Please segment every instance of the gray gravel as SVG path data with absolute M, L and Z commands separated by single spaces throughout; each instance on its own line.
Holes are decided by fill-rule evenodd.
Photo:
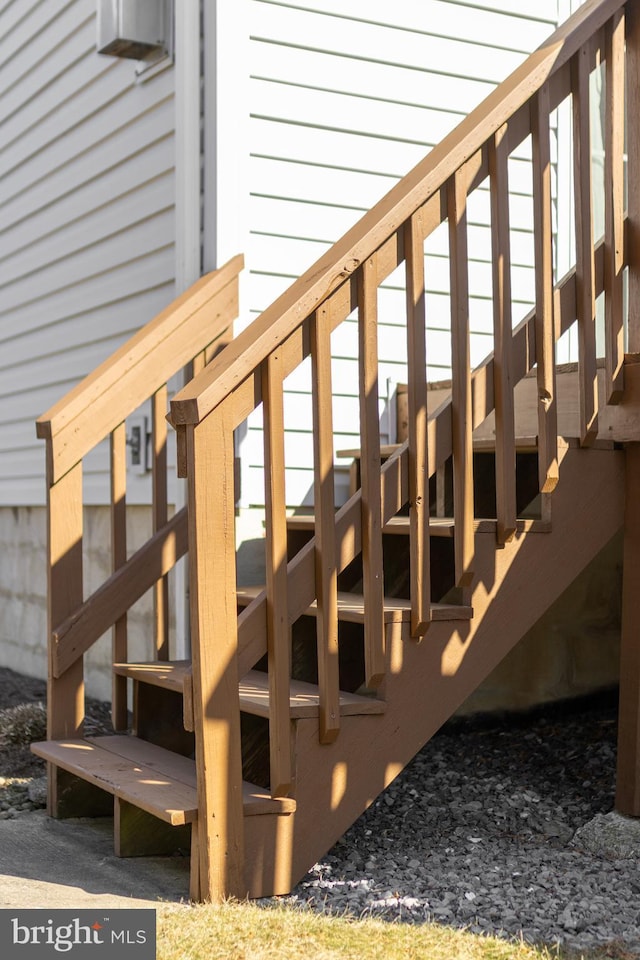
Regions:
M 286 900 L 292 904 L 320 911 L 374 916 L 411 923 L 433 920 L 474 931 L 583 950 L 617 942 L 621 951 L 610 956 L 640 957 L 640 867 L 638 859 L 616 859 L 616 852 L 596 853 L 575 832 L 613 807 L 616 727 L 615 704 L 603 700 L 570 710 L 557 708 L 521 719 L 459 721 L 444 728 L 326 856 L 309 873 Z
M 333 913 L 374 916 L 407 923 L 434 921 L 475 931 L 584 951 L 607 945 L 606 957 L 640 958 L 640 822 L 622 822 L 613 811 L 616 737 L 616 704 L 611 697 L 563 708 L 549 708 L 524 717 L 498 717 L 450 722 L 422 751 L 394 783 L 285 899 L 295 907 Z M 42 777 L 24 776 L 0 777 L 0 820 L 21 818 L 44 805 L 46 782 Z M 107 712 L 95 729 L 108 722 Z
M 0 777 L 0 820 L 17 818 L 22 813 L 28 813 L 46 806 L 46 778 L 14 778 Z

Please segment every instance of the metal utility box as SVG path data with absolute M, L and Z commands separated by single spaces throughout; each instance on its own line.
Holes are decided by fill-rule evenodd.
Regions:
M 138 60 L 155 59 L 169 52 L 170 26 L 170 3 L 166 0 L 98 0 L 97 35 L 97 49 L 98 53 Z

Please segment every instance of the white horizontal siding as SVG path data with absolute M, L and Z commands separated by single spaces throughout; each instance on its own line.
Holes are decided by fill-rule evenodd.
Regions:
M 51 144 L 48 151 L 49 166 L 43 169 L 42 164 L 34 163 L 17 170 L 13 175 L 5 174 L 0 204 L 0 230 L 10 229 L 18 222 L 48 208 L 51 204 L 74 196 L 81 186 L 89 186 L 95 199 L 96 188 L 91 185 L 112 170 L 118 179 L 121 165 L 158 145 L 168 137 L 172 140 L 173 130 L 173 104 L 171 91 L 161 91 L 161 84 L 166 87 L 165 74 L 161 74 L 153 83 L 158 83 L 158 92 L 164 92 L 164 96 L 150 104 L 144 113 L 137 113 L 125 96 L 123 104 L 114 104 L 106 108 L 101 119 L 107 123 L 96 126 L 90 139 L 79 132 L 76 148 L 68 144 L 68 137 L 58 144 Z M 107 196 L 113 186 L 105 182 L 104 191 Z M 135 124 L 135 140 L 131 135 L 131 124 Z
M 558 0 L 465 0 L 422 0 L 418 4 L 390 3 L 386 0 L 367 0 L 366 5 L 362 3 L 345 4 L 342 0 L 324 0 L 315 7 L 324 13 L 372 24 L 386 25 L 413 33 L 434 34 L 434 23 L 439 25 L 438 34 L 446 38 L 447 30 L 441 25 L 446 22 L 449 26 L 450 36 L 484 45 L 528 52 L 531 46 L 525 35 L 521 36 L 518 30 L 517 17 L 522 20 L 521 28 L 523 32 L 533 31 L 537 39 L 533 41 L 540 44 L 548 34 L 548 23 L 554 23 L 557 15 Z M 305 9 L 312 5 L 297 0 L 265 0 L 275 5 Z
M 325 0 L 321 3 L 274 0 L 250 0 L 250 236 L 247 259 L 250 270 L 248 299 L 252 315 L 259 314 L 373 205 L 536 47 L 545 40 L 557 24 L 557 0 L 479 0 L 369 1 L 366 5 L 353 0 Z M 486 184 L 468 201 L 472 362 L 479 362 L 492 347 L 489 191 Z M 510 163 L 514 314 L 518 321 L 534 297 L 530 148 L 525 142 Z M 426 241 L 428 377 L 437 380 L 450 374 L 448 235 L 445 227 Z M 396 271 L 379 292 L 379 399 L 383 441 L 388 431 L 387 380 L 406 380 L 405 297 L 403 271 Z M 304 369 L 288 378 L 286 404 L 297 411 L 286 446 L 290 457 L 286 496 L 312 498 L 312 453 L 308 371 Z M 334 426 L 341 433 L 336 448 L 358 445 L 357 362 L 357 327 L 350 322 L 333 342 L 335 390 L 343 393 Z M 246 451 L 245 502 L 262 502 L 262 445 L 260 416 L 255 415 L 242 451 Z M 341 472 L 336 484 L 344 492 L 347 478 Z
M 0 122 L 4 123 L 10 118 L 15 117 L 24 104 L 37 97 L 46 88 L 48 97 L 60 92 L 56 82 L 66 74 L 71 75 L 78 62 L 84 58 L 95 35 L 95 24 L 89 9 L 83 22 L 78 20 L 73 1 L 63 5 L 58 5 L 58 14 L 47 29 L 32 37 L 27 47 L 22 49 L 22 55 L 17 55 L 20 49 L 12 48 L 13 56 L 4 59 L 0 64 Z M 60 62 L 52 68 L 52 56 L 63 43 L 66 50 L 66 63 Z
M 36 439 L 34 420 L 135 331 L 161 310 L 174 295 L 175 255 L 175 206 L 173 70 L 165 70 L 143 83 L 136 83 L 134 63 L 99 56 L 95 51 L 95 0 L 40 0 L 36 3 L 18 2 L 0 11 L 0 504 L 36 504 L 44 502 L 44 443 Z M 104 448 L 87 461 L 85 487 L 90 502 L 103 502 L 108 494 Z M 131 501 L 149 495 L 145 487 L 134 482 Z
M 75 183 L 72 190 L 52 201 L 47 182 L 42 183 L 42 189 L 49 201 L 44 206 L 38 203 L 35 186 L 28 193 L 33 213 L 28 213 L 26 199 L 22 209 L 15 207 L 23 216 L 10 224 L 5 221 L 4 229 L 0 229 L 0 257 L 32 255 L 36 246 L 50 250 L 48 256 L 55 257 L 59 246 L 51 244 L 51 237 L 66 231 L 71 243 L 83 236 L 88 218 L 106 218 L 102 229 L 108 234 L 115 231 L 107 225 L 109 221 L 116 226 L 120 213 L 114 208 L 128 205 L 133 201 L 139 209 L 143 202 L 137 196 L 138 192 L 161 189 L 172 195 L 174 187 L 169 181 L 173 174 L 173 135 L 168 131 L 165 136 L 130 157 L 124 157 L 120 162 L 101 173 L 98 168 L 87 183 Z M 99 208 L 95 207 L 95 179 L 100 179 L 100 189 L 114 198 Z M 162 196 L 159 203 L 166 204 L 166 196 Z M 165 102 L 166 113 L 171 112 Z M 112 145 L 110 152 L 113 161 Z

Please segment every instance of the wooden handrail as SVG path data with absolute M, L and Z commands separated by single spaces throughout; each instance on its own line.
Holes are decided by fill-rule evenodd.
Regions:
M 262 591 L 243 611 L 238 618 L 238 669 L 243 676 L 251 669 L 267 651 L 266 618 L 266 592 Z M 361 509 L 361 491 L 357 490 L 335 515 L 335 565 L 338 571 L 345 569 L 362 550 Z M 405 504 L 409 494 L 409 443 L 407 439 L 386 461 L 381 469 L 383 510 L 382 519 L 384 524 Z M 314 541 L 310 540 L 288 564 L 289 583 L 288 600 L 289 622 L 293 623 L 306 611 L 314 599 L 313 588 Z M 428 418 L 428 474 L 432 477 L 452 454 L 452 399 L 448 396 Z M 532 371 L 535 361 L 536 314 L 534 307 L 514 329 L 511 338 L 511 372 L 515 383 Z M 471 374 L 472 425 L 474 429 L 482 423 L 494 408 L 494 355 L 490 354 Z M 556 285 L 554 293 L 557 319 L 556 334 L 558 339 L 570 329 L 576 317 L 576 271 L 573 267 Z M 602 293 L 604 281 L 604 240 L 595 245 L 595 295 Z
M 168 572 L 187 550 L 186 509 L 168 521 L 167 486 L 167 380 L 201 355 L 203 363 L 230 339 L 233 322 L 238 313 L 238 275 L 244 260 L 238 255 L 217 271 L 203 277 L 138 332 L 37 421 L 37 435 L 46 441 L 47 503 L 47 620 L 49 640 L 48 734 L 51 739 L 82 735 L 84 712 L 84 683 L 83 654 L 113 624 L 112 654 L 115 663 L 128 659 L 127 611 L 149 588 L 153 588 L 157 657 L 168 658 Z M 110 450 L 111 576 L 87 598 L 83 589 L 83 457 L 108 437 Z M 126 461 L 126 418 L 147 400 L 151 401 L 152 437 L 152 537 L 127 560 Z M 115 729 L 126 729 L 128 723 L 126 679 L 118 676 L 113 683 L 112 716 Z M 52 768 L 50 779 L 50 809 L 56 813 L 60 799 L 58 776 Z
M 364 683 L 380 683 L 389 667 L 384 626 L 383 526 L 411 500 L 411 623 L 416 636 L 427 630 L 432 608 L 429 590 L 429 480 L 451 456 L 454 487 L 454 556 L 456 595 L 467 610 L 472 599 L 475 548 L 472 430 L 497 406 L 498 540 L 504 543 L 516 529 L 513 471 L 515 451 L 513 387 L 538 364 L 540 492 L 549 493 L 558 479 L 555 341 L 577 320 L 583 327 L 578 361 L 586 394 L 596 349 L 588 328 L 596 292 L 603 290 L 606 260 L 608 288 L 616 283 L 628 253 L 624 242 L 618 260 L 593 241 L 589 195 L 576 209 L 581 221 L 578 265 L 554 286 L 550 132 L 551 114 L 566 97 L 579 91 L 581 109 L 588 111 L 591 61 L 613 49 L 612 25 L 625 0 L 590 0 L 326 253 L 172 400 L 171 411 L 190 491 L 189 536 L 194 697 L 199 769 L 224 754 L 230 773 L 216 784 L 204 778 L 198 803 L 203 823 L 234 812 L 224 843 L 211 835 L 201 854 L 201 875 L 218 897 L 236 891 L 216 872 L 226 856 L 235 873 L 241 873 L 242 820 L 234 798 L 241 765 L 241 722 L 236 681 L 268 652 L 271 790 L 277 794 L 289 790 L 286 689 L 290 664 L 290 627 L 316 603 L 317 674 L 320 691 L 319 739 L 328 743 L 339 734 L 336 575 L 360 556 L 353 569 L 364 591 Z M 263 404 L 266 552 L 266 588 L 239 616 L 236 607 L 235 543 L 231 469 L 235 430 Z M 405 267 L 412 420 L 410 438 L 381 466 L 377 334 L 379 286 L 403 263 Z M 284 398 L 286 378 L 310 356 L 314 434 L 315 535 L 293 558 L 287 558 L 284 540 L 285 483 Z M 353 313 L 357 314 L 361 487 L 336 513 L 333 482 L 333 427 L 330 336 Z M 424 241 L 448 220 L 452 363 L 452 396 L 428 418 L 426 400 Z M 529 136 L 533 147 L 533 222 L 536 280 L 535 307 L 514 331 L 511 324 L 508 162 L 513 150 Z M 467 239 L 467 198 L 489 177 L 491 189 L 494 322 L 495 355 L 471 370 L 469 262 Z M 618 143 L 605 189 L 613 189 L 606 244 L 624 239 L 620 216 L 621 154 Z M 595 425 L 594 412 L 585 405 L 585 440 Z M 583 123 L 578 128 L 584 166 L 589 147 Z M 621 68 L 617 67 L 615 98 L 620 110 Z M 616 326 L 611 324 L 609 339 L 620 349 Z M 612 377 L 620 366 L 618 355 L 611 357 Z M 216 496 L 209 491 L 215 474 Z
M 309 315 L 356 271 L 419 208 L 437 194 L 450 177 L 481 149 L 494 134 L 526 105 L 537 91 L 565 66 L 587 41 L 600 30 L 624 4 L 624 0 L 589 0 L 529 57 L 381 200 L 282 295 L 230 344 L 224 355 L 215 360 L 174 398 L 171 405 L 172 419 L 175 425 L 200 422 L 250 375 L 274 349 L 291 335 Z
M 201 278 L 160 313 L 36 421 L 37 437 L 48 440 L 47 453 L 51 482 L 55 482 L 77 463 L 131 413 L 192 359 L 201 348 L 203 327 L 205 323 L 210 343 L 222 335 L 238 314 L 238 276 L 243 267 L 243 257 L 239 254 L 219 269 Z
M 162 529 L 156 532 L 127 560 L 83 603 L 79 603 L 73 614 L 54 627 L 51 638 L 53 644 L 52 667 L 54 676 L 59 677 L 80 657 L 113 625 L 157 582 L 162 579 L 188 550 L 187 509 L 182 507 L 167 523 Z

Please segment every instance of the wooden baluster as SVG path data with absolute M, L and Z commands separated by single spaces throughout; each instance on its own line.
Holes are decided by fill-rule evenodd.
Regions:
M 286 518 L 283 377 L 281 353 L 277 350 L 263 362 L 262 377 L 265 492 L 267 624 L 268 671 L 269 681 L 269 724 L 271 793 L 273 797 L 287 796 L 291 788 L 290 682 L 291 668 L 291 635 L 288 613 L 287 584 L 287 529 Z
M 152 521 L 154 534 L 166 524 L 168 519 L 167 500 L 167 389 L 166 385 L 154 393 L 151 399 L 152 409 Z M 158 660 L 169 660 L 168 576 L 164 576 L 156 584 L 154 590 L 154 608 L 156 656 Z
M 512 330 L 510 237 L 508 161 L 508 130 L 505 124 L 489 142 L 489 160 L 491 197 L 494 341 L 494 384 L 496 449 L 495 458 L 496 480 L 497 541 L 501 546 L 511 540 L 516 530 L 516 462 L 514 399 L 511 369 Z
M 127 561 L 126 500 L 126 424 L 122 423 L 112 431 L 110 440 L 111 482 L 111 568 L 114 573 Z M 116 731 L 125 731 L 128 727 L 127 700 L 127 678 L 113 674 L 112 682 L 112 723 Z M 112 658 L 114 663 L 126 662 L 128 658 L 127 614 L 125 613 L 115 623 L 112 632 Z
M 406 271 L 408 382 L 408 410 L 410 541 L 411 634 L 415 637 L 423 636 L 428 628 L 431 618 L 429 523 L 429 486 L 428 463 L 425 300 L 424 247 L 424 228 L 420 209 L 406 222 L 404 230 L 404 243 Z
M 623 269 L 624 257 L 624 112 L 625 90 L 624 61 L 625 27 L 624 10 L 619 10 L 607 25 L 605 39 L 606 75 L 605 133 L 605 358 L 606 379 L 605 398 L 606 403 L 618 403 L 622 396 L 623 386 L 624 331 Z
M 48 606 L 49 659 L 48 672 L 47 709 L 48 714 L 47 735 L 50 740 L 82 737 L 85 710 L 84 699 L 83 658 L 79 657 L 61 676 L 54 676 L 52 636 L 56 627 L 67 619 L 83 603 L 83 581 L 82 540 L 83 532 L 82 463 L 80 462 L 54 484 L 51 445 L 48 440 L 47 471 L 48 498 L 47 503 Z M 65 796 L 65 772 L 48 763 L 48 810 L 51 816 L 63 815 L 62 804 L 68 809 L 68 800 Z
M 627 349 L 629 353 L 640 353 L 640 191 L 634 188 L 640 181 L 640 120 L 636 106 L 640 101 L 640 9 L 637 3 L 628 3 L 625 8 L 626 14 L 626 70 L 627 88 L 626 93 L 627 115 L 627 231 L 628 257 L 628 336 Z
M 233 423 L 227 401 L 197 425 L 187 427 L 187 445 L 189 488 L 189 541 L 193 700 L 196 749 L 201 895 L 204 900 L 218 900 L 230 896 L 242 898 L 247 894 L 244 879 L 244 831 L 238 666 L 237 661 L 237 615 L 235 529 Z
M 436 468 L 436 516 L 440 518 L 444 518 L 446 514 L 446 468 L 444 464 Z
M 552 241 L 551 174 L 549 124 L 550 104 L 548 83 L 531 100 L 531 126 L 533 146 L 533 193 L 536 303 L 536 350 L 538 401 L 538 448 L 540 493 L 550 492 L 555 488 L 558 478 L 554 311 Z
M 469 313 L 466 187 L 461 172 L 457 171 L 447 185 L 451 305 L 452 369 L 452 431 L 455 571 L 456 584 L 464 593 L 470 588 L 473 578 L 474 532 L 472 413 Z
M 576 247 L 576 309 L 578 326 L 579 356 L 580 437 L 582 444 L 587 445 L 593 442 L 597 434 L 598 394 L 596 360 L 595 295 L 593 233 L 593 210 L 592 189 L 589 86 L 590 60 L 589 44 L 585 44 L 571 61 L 571 75 L 573 118 L 574 196 Z
M 330 335 L 331 331 L 330 308 L 326 303 L 310 317 L 310 334 L 312 369 L 312 393 L 314 448 L 315 569 L 317 604 L 317 624 L 318 668 L 320 692 L 320 741 L 326 744 L 335 740 L 339 732 L 340 721 L 339 698 L 338 625 L 337 574 L 336 557 L 333 427 Z
M 374 256 L 363 263 L 357 272 L 359 347 L 361 457 L 362 537 L 363 587 L 365 610 L 365 684 L 370 687 L 377 687 L 385 675 L 384 596 L 383 571 L 381 480 L 378 385 L 377 297 L 377 276 L 376 261 Z

